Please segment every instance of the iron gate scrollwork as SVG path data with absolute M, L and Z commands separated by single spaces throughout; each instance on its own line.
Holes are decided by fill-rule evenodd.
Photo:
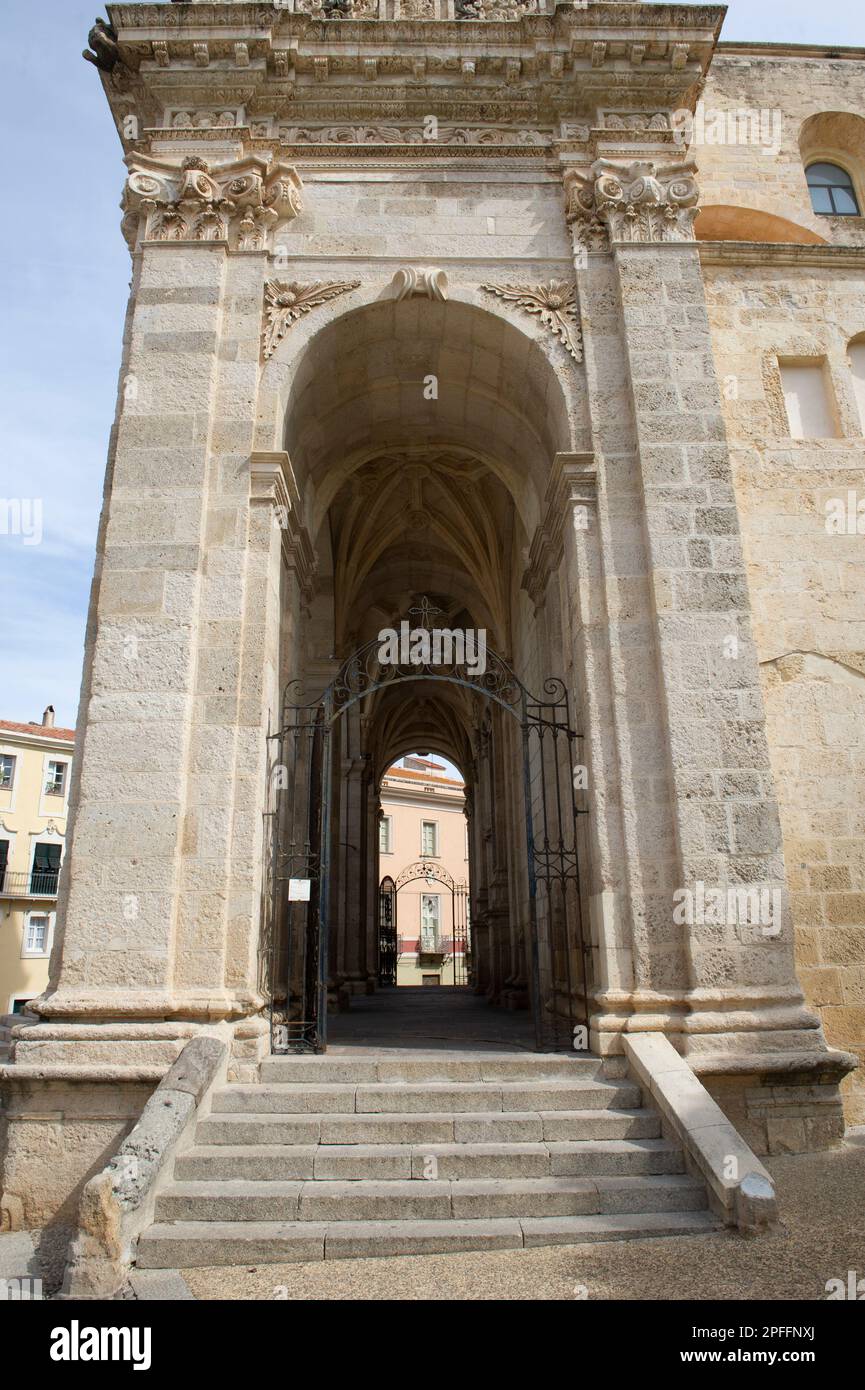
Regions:
M 379 889 L 379 939 L 378 982 L 380 987 L 396 986 L 397 981 L 398 950 L 397 941 L 396 892 L 394 880 L 387 875 L 381 882 Z
M 488 648 L 482 673 L 460 661 L 381 665 L 377 637 L 350 656 L 320 698 L 303 704 L 298 681 L 287 686 L 280 729 L 273 735 L 284 776 L 275 818 L 271 953 L 272 1045 L 275 1052 L 300 1049 L 324 1052 L 327 1040 L 327 1007 L 333 726 L 350 706 L 384 688 L 401 682 L 438 681 L 463 686 L 494 707 L 502 708 L 519 722 L 522 745 L 531 1002 L 538 1050 L 571 1047 L 576 1026 L 589 1023 L 590 945 L 583 932 L 578 836 L 578 815 L 574 765 L 580 736 L 571 724 L 569 698 L 563 680 L 546 679 L 541 695 L 533 695 L 501 656 Z M 454 983 L 467 983 L 472 959 L 468 893 L 454 908 Z M 408 615 L 427 627 L 445 615 L 425 604 Z M 394 956 L 396 952 L 397 881 L 394 887 L 393 913 Z

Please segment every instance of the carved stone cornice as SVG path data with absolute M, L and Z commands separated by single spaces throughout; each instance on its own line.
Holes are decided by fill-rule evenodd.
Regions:
M 543 518 L 536 528 L 529 551 L 529 562 L 522 579 L 522 586 L 537 609 L 543 604 L 549 578 L 558 568 L 563 557 L 565 520 L 575 507 L 595 508 L 597 500 L 597 469 L 593 453 L 574 453 L 555 454 L 545 494 L 545 508 Z
M 564 175 L 568 222 L 572 227 L 576 246 L 586 251 L 602 251 L 617 243 L 650 243 L 695 241 L 694 223 L 698 213 L 699 190 L 696 181 L 696 165 L 690 161 L 659 165 L 649 160 L 636 160 L 625 165 L 599 158 L 588 172 L 570 168 Z
M 250 505 L 267 505 L 273 508 L 282 533 L 282 556 L 286 567 L 294 572 L 304 601 L 309 602 L 314 589 L 316 566 L 315 552 L 308 532 L 300 517 L 300 494 L 289 456 L 286 451 L 256 451 L 250 457 Z
M 123 199 L 123 230 L 132 251 L 142 242 L 226 242 L 231 250 L 242 252 L 268 250 L 274 230 L 281 224 L 296 217 L 302 209 L 301 181 L 295 169 L 280 161 L 270 162 L 258 153 L 221 165 L 212 165 L 200 156 L 189 156 L 179 163 L 140 154 L 128 157 L 129 173 Z

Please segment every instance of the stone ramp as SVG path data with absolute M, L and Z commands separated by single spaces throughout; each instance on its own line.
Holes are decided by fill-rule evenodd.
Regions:
M 640 1088 L 631 1082 L 605 1079 L 599 1059 L 521 1052 L 354 1052 L 348 1056 L 270 1058 L 262 1063 L 259 1083 L 225 1085 L 214 1093 L 210 1113 L 197 1119 L 193 1146 L 176 1156 L 172 1179 L 157 1196 L 154 1223 L 139 1240 L 137 1262 L 141 1269 L 284 1262 L 495 1249 L 701 1233 L 715 1229 L 703 1183 L 687 1174 L 682 1149 L 662 1135 L 658 1113 L 644 1106 Z

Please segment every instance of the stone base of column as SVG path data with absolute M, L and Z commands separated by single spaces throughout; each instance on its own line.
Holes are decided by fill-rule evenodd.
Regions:
M 190 1039 L 201 1031 L 230 1043 L 229 1081 L 251 1082 L 257 1079 L 259 1061 L 271 1050 L 268 1018 L 261 1014 L 230 1022 L 162 1021 L 150 1020 L 23 1023 L 12 1030 L 12 1060 L 0 1068 L 0 1230 L 35 1229 L 42 1231 L 40 1257 L 49 1272 L 56 1266 L 58 1280 L 77 1219 L 79 1197 L 85 1181 L 104 1165 L 136 1123 L 151 1094 Z
M 594 995 L 590 1035 L 590 1047 L 605 1059 L 605 1072 L 611 1076 L 623 1076 L 627 1071 L 621 1038 L 625 1033 L 662 1031 L 689 1063 L 743 1137 L 757 1153 L 808 1152 L 829 1147 L 843 1139 L 845 1124 L 839 1082 L 858 1065 L 854 1055 L 828 1047 L 818 1016 L 807 1008 L 798 989 L 749 989 L 672 993 L 608 991 Z

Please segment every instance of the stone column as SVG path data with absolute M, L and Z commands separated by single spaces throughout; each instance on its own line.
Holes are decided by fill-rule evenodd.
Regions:
M 676 872 L 674 902 L 663 892 L 651 905 L 656 937 L 673 948 L 678 934 L 687 965 L 686 987 L 655 994 L 657 1014 L 677 1014 L 672 1024 L 689 1056 L 733 1054 L 743 1063 L 779 1049 L 802 1056 L 826 1051 L 817 1020 L 805 1007 L 795 974 L 777 803 L 772 782 L 739 527 L 693 222 L 698 198 L 693 166 L 637 163 L 624 168 L 599 159 L 589 172 L 565 174 L 569 216 L 579 250 L 611 257 L 633 445 L 638 474 L 650 604 L 651 644 L 645 662 L 657 672 L 658 704 L 652 713 L 664 732 L 665 765 L 632 770 L 669 808 L 674 839 L 668 850 Z M 764 890 L 775 909 L 769 921 L 731 921 L 727 889 Z M 705 890 L 716 890 L 725 898 L 719 921 L 706 918 Z M 651 682 L 643 685 L 637 702 L 650 696 Z
M 294 172 L 253 157 L 216 170 L 192 155 L 180 165 L 142 157 L 133 163 L 125 197 L 127 233 L 135 262 L 117 421 L 114 427 L 88 629 L 73 799 L 74 830 L 48 990 L 35 1006 L 44 1018 L 216 1021 L 254 1013 L 264 1002 L 257 980 L 267 737 L 277 725 L 282 553 L 303 549 L 287 457 L 250 459 L 260 361 L 266 238 L 280 219 L 296 212 L 298 183 Z

